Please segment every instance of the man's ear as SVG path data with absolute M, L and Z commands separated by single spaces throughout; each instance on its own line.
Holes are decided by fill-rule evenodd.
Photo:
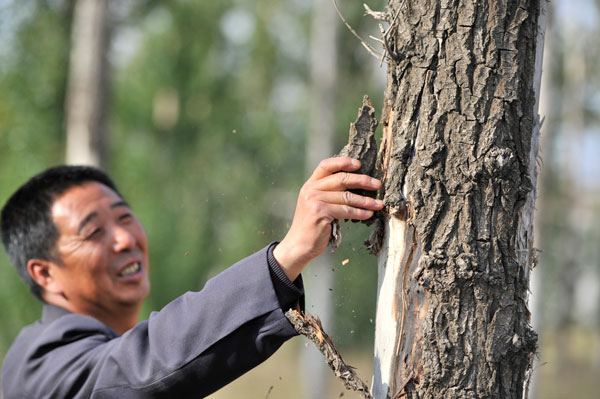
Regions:
M 30 276 L 45 292 L 53 294 L 62 294 L 62 288 L 59 281 L 56 278 L 56 270 L 59 266 L 54 262 L 42 259 L 30 259 L 27 264 L 27 269 Z

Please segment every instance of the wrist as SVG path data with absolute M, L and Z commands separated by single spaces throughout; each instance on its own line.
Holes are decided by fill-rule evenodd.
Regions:
M 297 247 L 293 245 L 289 245 L 285 240 L 276 245 L 273 251 L 273 255 L 290 281 L 295 281 L 309 261 L 309 259 L 306 259 L 296 253 Z

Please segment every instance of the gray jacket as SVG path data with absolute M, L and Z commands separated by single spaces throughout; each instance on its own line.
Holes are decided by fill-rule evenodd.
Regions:
M 22 330 L 6 356 L 2 370 L 2 388 L 4 399 L 23 398 L 200 398 L 212 393 L 268 358 L 285 341 L 297 333 L 285 317 L 282 308 L 287 308 L 303 298 L 301 278 L 293 284 L 289 281 L 273 257 L 272 245 L 234 265 L 209 281 L 202 291 L 184 294 L 121 336 L 107 326 L 92 317 L 72 313 L 48 304 L 44 305 L 42 319 Z

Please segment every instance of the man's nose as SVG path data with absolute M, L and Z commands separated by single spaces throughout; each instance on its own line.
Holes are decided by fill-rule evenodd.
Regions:
M 131 231 L 126 228 L 122 226 L 116 226 L 114 229 L 114 239 L 113 248 L 115 252 L 119 252 L 124 250 L 131 249 L 135 247 L 136 241 L 135 237 Z

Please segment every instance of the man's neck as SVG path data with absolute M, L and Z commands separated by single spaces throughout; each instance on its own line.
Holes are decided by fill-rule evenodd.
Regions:
M 48 303 L 62 308 L 74 313 L 86 315 L 94 318 L 98 320 L 111 328 L 121 335 L 135 326 L 138 322 L 141 309 L 141 303 L 129 306 L 123 306 L 116 310 L 105 308 L 86 308 L 82 306 L 77 306 L 62 296 L 55 296 L 45 297 L 44 295 L 44 300 Z

